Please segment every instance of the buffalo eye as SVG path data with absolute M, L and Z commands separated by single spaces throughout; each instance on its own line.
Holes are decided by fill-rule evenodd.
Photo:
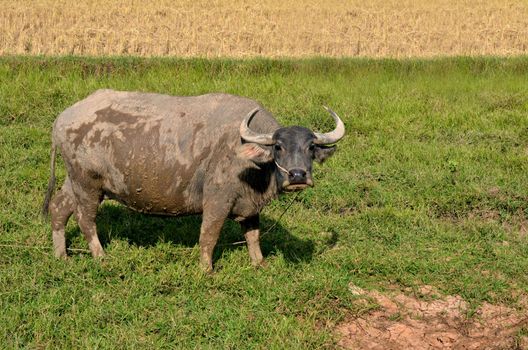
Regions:
M 282 150 L 282 146 L 280 144 L 276 144 L 275 143 L 274 148 L 276 151 L 280 151 Z
M 313 143 L 309 145 L 309 150 L 312 151 L 315 149 L 315 143 L 314 145 Z

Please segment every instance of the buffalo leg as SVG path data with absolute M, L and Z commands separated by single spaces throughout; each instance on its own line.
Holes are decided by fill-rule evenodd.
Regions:
M 73 184 L 73 191 L 76 197 L 77 204 L 75 210 L 75 214 L 79 227 L 88 243 L 91 253 L 93 257 L 101 257 L 105 255 L 97 234 L 96 221 L 97 210 L 102 199 L 102 194 L 101 190 L 89 189 L 85 189 L 80 186 Z
M 254 216 L 256 217 L 249 218 L 241 222 L 241 225 L 244 233 L 248 248 L 248 250 L 252 265 L 256 267 L 266 265 L 261 251 L 260 244 L 259 216 Z
M 52 234 L 54 249 L 54 253 L 56 257 L 63 258 L 67 256 L 66 248 L 65 227 L 75 208 L 75 200 L 73 195 L 69 178 L 66 179 L 62 187 L 53 197 L 49 207 L 51 218 Z
M 200 250 L 200 260 L 202 268 L 207 272 L 212 272 L 213 268 L 212 263 L 213 252 L 217 242 L 225 220 L 228 214 L 226 209 L 225 213 L 217 208 L 212 208 L 208 210 L 207 207 L 204 207 L 203 218 L 199 240 Z

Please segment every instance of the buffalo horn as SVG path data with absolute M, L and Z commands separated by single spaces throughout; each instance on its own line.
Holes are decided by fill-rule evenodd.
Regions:
M 336 143 L 338 141 L 343 137 L 345 133 L 345 129 L 344 125 L 342 121 L 336 113 L 329 108 L 325 106 L 323 106 L 332 116 L 336 124 L 336 128 L 332 131 L 327 133 L 314 133 L 316 137 L 314 143 L 320 145 Z
M 245 117 L 240 126 L 240 134 L 241 138 L 248 142 L 255 143 L 263 145 L 272 145 L 275 143 L 272 138 L 273 134 L 272 133 L 264 134 L 257 133 L 251 130 L 248 125 L 254 115 L 258 112 L 259 108 L 255 108 Z

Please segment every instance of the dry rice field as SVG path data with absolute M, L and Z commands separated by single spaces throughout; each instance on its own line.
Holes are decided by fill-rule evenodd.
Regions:
M 528 0 L 494 0 L 386 1 L 330 0 L 326 1 L 304 0 L 293 1 L 259 0 L 242 1 L 238 0 L 154 0 L 149 2 L 133 0 L 104 1 L 100 0 L 75 1 L 67 0 L 0 0 L 0 54 L 89 55 L 115 55 L 209 57 L 305 57 L 309 56 L 424 57 L 452 55 L 513 55 L 526 54 L 528 45 Z

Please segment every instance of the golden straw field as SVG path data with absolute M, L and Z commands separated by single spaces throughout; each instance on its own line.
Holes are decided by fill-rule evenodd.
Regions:
M 11 1 L 0 0 L 0 54 L 91 55 L 117 55 L 207 57 L 251 57 L 255 56 L 282 57 L 330 56 L 403 57 L 431 57 L 443 55 L 516 55 L 528 53 L 528 0 L 495 0 L 387 1 L 329 0 L 325 1 L 305 0 L 292 1 L 264 0 L 179 0 L 156 0 L 150 1 L 124 0 L 111 1 L 95 0 L 80 1 L 62 0 Z

